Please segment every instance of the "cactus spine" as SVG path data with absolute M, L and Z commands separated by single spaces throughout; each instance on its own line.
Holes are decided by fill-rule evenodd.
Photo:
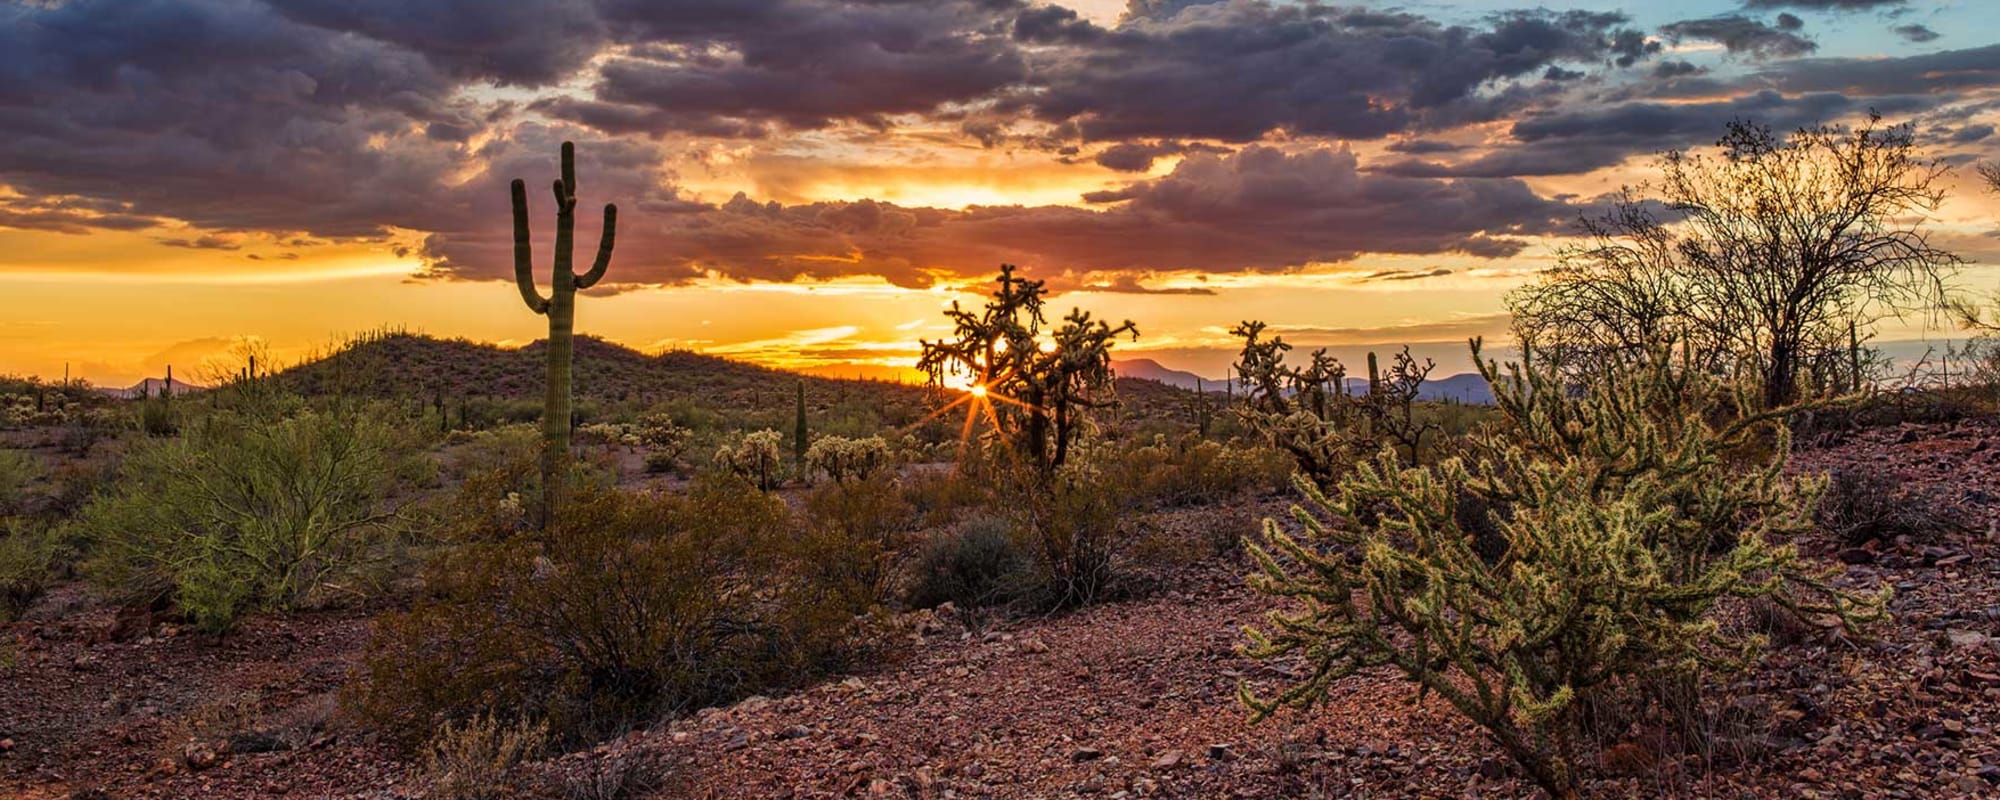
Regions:
M 611 257 L 615 239 L 616 205 L 605 204 L 601 239 L 594 263 L 586 274 L 576 274 L 572 267 L 576 185 L 573 143 L 563 142 L 560 155 L 560 178 L 554 182 L 553 191 L 557 208 L 557 224 L 550 296 L 544 298 L 536 287 L 533 270 L 525 184 L 516 178 L 511 185 L 516 284 L 529 309 L 548 318 L 549 328 L 546 359 L 546 381 L 541 468 L 543 483 L 542 525 L 546 530 L 554 520 L 569 451 L 571 423 L 573 334 L 575 291 L 593 286 L 603 277 Z

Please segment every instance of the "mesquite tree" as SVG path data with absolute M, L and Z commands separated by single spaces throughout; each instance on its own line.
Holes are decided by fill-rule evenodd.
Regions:
M 1801 377 L 1815 378 L 1829 390 L 1855 385 L 1852 329 L 1886 313 L 1935 309 L 1948 298 L 1947 283 L 1960 258 L 1931 244 L 1923 224 L 1943 199 L 1937 180 L 1946 166 L 1919 156 L 1911 126 L 1882 126 L 1874 115 L 1857 128 L 1810 127 L 1782 136 L 1757 123 L 1731 122 L 1714 155 L 1670 151 L 1660 162 L 1662 176 L 1649 197 L 1627 191 L 1608 215 L 1584 220 L 1585 243 L 1562 252 L 1558 267 L 1509 298 L 1522 335 L 1555 357 L 1586 368 L 1604 356 L 1630 357 L 1662 342 L 1674 342 L 1700 366 L 1720 372 L 1741 364 L 1758 372 L 1761 404 L 1773 408 L 1799 400 Z
M 557 211 L 557 220 L 551 293 L 543 298 L 534 280 L 525 183 L 517 178 L 511 183 L 516 285 L 529 309 L 548 318 L 549 327 L 547 346 L 541 469 L 543 485 L 542 524 L 546 530 L 554 520 L 568 459 L 571 426 L 573 334 L 576 291 L 594 286 L 606 273 L 614 247 L 617 211 L 615 204 L 605 204 L 601 237 L 596 257 L 588 272 L 576 275 L 572 267 L 576 185 L 573 143 L 565 141 L 560 148 L 560 177 L 552 185 Z

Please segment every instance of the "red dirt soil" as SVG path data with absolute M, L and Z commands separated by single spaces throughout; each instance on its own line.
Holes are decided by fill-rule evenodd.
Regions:
M 966 797 L 1524 797 L 1536 793 L 1481 735 L 1436 698 L 1417 704 L 1411 686 L 1384 670 L 1344 680 L 1323 708 L 1249 725 L 1234 695 L 1238 679 L 1273 687 L 1289 665 L 1252 663 L 1234 654 L 1242 625 L 1256 623 L 1273 603 L 1243 588 L 1239 560 L 1215 558 L 1146 575 L 1150 594 L 1061 616 L 1020 620 L 986 632 L 966 632 L 952 616 L 917 615 L 920 643 L 899 661 L 786 696 L 713 709 L 523 769 L 521 795 L 552 797 L 616 759 L 664 763 L 668 778 L 650 796 L 669 798 Z M 1842 578 L 1854 587 L 1894 586 L 1893 618 L 1863 642 L 1812 629 L 1775 645 L 1763 666 L 1716 689 L 1759 732 L 1707 753 L 1674 756 L 1641 731 L 1607 751 L 1586 797 L 2000 797 L 2000 442 L 2000 420 L 1869 430 L 1797 455 L 1801 472 L 1863 463 L 1936 489 L 1959 528 L 1929 539 L 1880 545 Z M 330 701 L 366 637 L 366 617 L 356 612 L 263 617 L 221 640 L 127 620 L 144 634 L 124 642 L 106 641 L 120 622 L 107 610 L 81 610 L 70 588 L 10 627 L 0 661 L 0 797 L 421 797 L 419 770 L 338 717 Z M 1155 514 L 1145 523 L 1186 536 L 1281 510 L 1282 502 Z M 190 729 L 257 733 L 233 747 L 185 748 Z M 1800 546 L 1832 564 L 1842 545 L 1814 538 Z

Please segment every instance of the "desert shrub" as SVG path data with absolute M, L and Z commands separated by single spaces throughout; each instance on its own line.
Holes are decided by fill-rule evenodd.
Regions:
M 460 723 L 445 723 L 429 746 L 423 778 L 428 787 L 428 797 L 438 800 L 492 800 L 509 795 L 510 780 L 516 768 L 524 761 L 540 754 L 548 744 L 545 727 L 523 721 L 510 725 L 501 723 L 491 715 L 479 715 Z
M 138 400 L 137 424 L 140 431 L 148 436 L 158 437 L 173 436 L 180 428 L 180 412 L 168 398 L 156 397 L 148 397 Z
M 1275 448 L 1205 440 L 1189 434 L 1172 440 L 1160 434 L 1147 445 L 1118 447 L 1104 454 L 1093 454 L 1108 481 L 1120 487 L 1136 501 L 1169 507 L 1210 504 L 1253 491 L 1280 491 L 1287 487 L 1294 463 Z
M 1728 383 L 1656 354 L 1594 377 L 1578 390 L 1541 368 L 1508 371 L 1480 362 L 1508 425 L 1477 437 L 1475 459 L 1453 457 L 1435 466 L 1409 467 L 1387 449 L 1326 494 L 1307 480 L 1298 481 L 1314 513 L 1294 508 L 1300 530 L 1289 534 L 1271 520 L 1251 552 L 1258 567 L 1251 584 L 1262 593 L 1304 601 L 1300 609 L 1272 613 L 1266 630 L 1250 630 L 1246 654 L 1254 658 L 1304 657 L 1308 676 L 1265 699 L 1244 686 L 1240 695 L 1259 718 L 1282 706 L 1309 707 L 1336 681 L 1364 668 L 1387 665 L 1446 701 L 1483 728 L 1539 784 L 1556 797 L 1574 796 L 1584 708 L 1619 701 L 1649 686 L 1702 682 L 1708 672 L 1739 668 L 1754 660 L 1762 639 L 1718 625 L 1717 609 L 1726 600 L 1767 598 L 1795 613 L 1834 616 L 1851 628 L 1879 615 L 1881 599 L 1842 594 L 1784 542 L 1810 525 L 1820 482 L 1784 477 L 1784 409 L 1742 416 L 1733 409 L 1756 408 L 1755 385 Z M 1465 493 L 1486 502 L 1488 523 L 1504 540 L 1497 554 L 1481 554 L 1459 513 Z
M 1114 582 L 1116 557 L 1121 541 L 1119 515 L 1128 499 L 1122 488 L 1107 480 L 1100 468 L 1103 449 L 1089 448 L 1087 457 L 1074 460 L 1049 475 L 1018 468 L 1002 471 L 1005 476 L 1000 495 L 1021 519 L 1017 532 L 1034 561 L 1036 604 L 1051 608 L 1070 608 L 1088 605 L 1104 597 Z
M 901 481 L 903 497 L 925 526 L 937 526 L 950 523 L 963 511 L 983 506 L 991 500 L 992 487 L 971 464 L 962 463 L 947 469 L 913 469 Z
M 564 800 L 628 800 L 648 794 L 666 785 L 668 778 L 668 769 L 658 758 L 641 751 L 628 750 L 593 759 L 583 764 L 580 771 L 567 775 L 563 780 L 562 793 Z
M 1833 471 L 1816 515 L 1820 526 L 1846 544 L 1859 545 L 1872 540 L 1892 541 L 1899 537 L 1930 538 L 1954 525 L 1941 500 L 1930 488 L 1899 481 L 1882 471 L 1864 468 L 1846 468 Z
M 443 556 L 431 570 L 432 595 L 408 612 L 383 617 L 372 636 L 361 672 L 345 699 L 352 710 L 406 742 L 420 739 L 441 723 L 485 713 L 544 721 L 563 743 L 593 740 L 677 711 L 790 684 L 842 665 L 853 656 L 855 615 L 863 608 L 839 604 L 856 596 L 813 561 L 823 556 L 798 535 L 787 507 L 736 476 L 701 475 L 685 496 L 583 490 L 548 535 L 526 535 L 466 547 Z
M 713 458 L 715 466 L 750 481 L 760 489 L 767 491 L 777 487 L 781 473 L 783 436 L 774 430 L 766 429 L 742 435 L 731 444 L 726 444 L 719 448 Z
M 884 604 L 890 597 L 894 558 L 902 551 L 914 517 L 896 485 L 886 474 L 818 487 L 806 496 L 805 509 L 809 524 L 802 547 L 818 551 L 817 568 L 825 572 L 832 585 L 846 587 L 859 594 L 842 605 Z
M 0 518 L 0 623 L 11 621 L 32 604 L 56 576 L 65 555 L 59 541 L 46 527 L 24 518 Z
M 534 526 L 542 503 L 540 459 L 542 440 L 538 427 L 518 424 L 458 436 L 444 454 L 442 470 L 459 484 L 448 500 L 449 509 L 438 514 L 445 521 L 441 533 L 454 540 L 487 539 L 507 536 Z M 606 488 L 617 484 L 616 456 L 600 452 L 569 461 L 569 487 Z
M 893 459 L 887 442 L 882 437 L 850 438 L 839 436 L 823 436 L 811 444 L 805 453 L 806 469 L 824 474 L 838 484 L 853 480 L 865 480 L 877 471 L 893 464 Z
M 304 413 L 284 420 L 246 420 L 220 415 L 204 418 L 176 438 L 147 440 L 128 454 L 119 471 L 115 491 L 96 496 L 81 509 L 74 525 L 92 549 L 85 571 L 101 589 L 123 601 L 145 603 L 167 596 L 202 629 L 224 631 L 249 609 L 292 607 L 348 573 L 397 517 L 388 500 L 400 481 L 412 474 L 397 430 L 370 413 Z
M 30 452 L 13 449 L 0 449 L 0 517 L 4 517 L 24 513 L 27 505 L 28 488 L 46 473 L 39 462 Z
M 1004 517 L 988 516 L 972 519 L 931 540 L 922 552 L 915 567 L 915 575 L 908 601 L 913 607 L 926 608 L 949 602 L 964 610 L 1004 605 L 1017 597 L 1032 578 L 1032 560 L 1016 540 L 1012 527 Z

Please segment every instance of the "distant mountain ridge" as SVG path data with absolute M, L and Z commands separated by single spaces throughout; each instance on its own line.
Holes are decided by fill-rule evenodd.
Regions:
M 143 396 L 158 396 L 169 387 L 168 381 L 163 378 L 144 378 L 139 382 L 125 388 L 101 387 L 96 390 L 103 394 L 117 399 L 133 399 Z M 173 380 L 171 384 L 171 394 L 176 395 L 206 391 L 207 387 L 196 385 L 180 380 Z

